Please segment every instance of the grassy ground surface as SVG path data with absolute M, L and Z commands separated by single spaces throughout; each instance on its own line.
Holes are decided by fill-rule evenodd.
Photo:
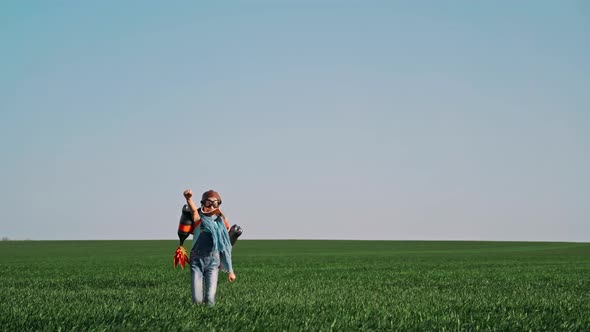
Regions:
M 229 284 L 225 274 L 220 275 L 216 306 L 212 308 L 192 305 L 190 300 L 189 271 L 172 268 L 172 255 L 177 245 L 177 241 L 128 241 L 0 242 L 0 331 L 40 330 L 259 330 L 270 331 L 293 330 L 495 330 L 499 331 L 516 330 L 590 330 L 590 244 L 574 243 L 369 241 L 252 241 L 240 240 L 233 249 L 237 282 Z

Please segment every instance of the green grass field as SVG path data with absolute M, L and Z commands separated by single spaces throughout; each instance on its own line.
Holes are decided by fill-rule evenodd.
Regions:
M 229 284 L 226 273 L 220 275 L 216 307 L 210 308 L 190 304 L 189 269 L 173 269 L 172 257 L 177 241 L 13 241 L 0 242 L 0 331 L 42 330 L 255 330 L 262 331 L 301 330 L 336 330 L 345 331 L 368 330 L 560 330 L 590 331 L 590 243 L 453 242 L 389 241 L 254 241 L 240 240 L 234 248 L 234 259 L 237 281 Z

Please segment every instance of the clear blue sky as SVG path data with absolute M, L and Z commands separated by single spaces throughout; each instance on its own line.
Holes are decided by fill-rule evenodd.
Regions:
M 174 239 L 185 187 L 200 193 L 211 188 L 221 192 L 225 214 L 245 229 L 244 238 L 428 239 L 590 241 L 590 4 L 583 1 L 283 1 L 226 2 L 76 1 L 4 1 L 0 6 L 0 144 L 1 150 L 0 235 L 16 239 Z

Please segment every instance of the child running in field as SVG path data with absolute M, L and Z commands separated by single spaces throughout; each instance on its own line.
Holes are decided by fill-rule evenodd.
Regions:
M 192 249 L 190 253 L 191 283 L 192 299 L 193 303 L 204 303 L 210 306 L 214 306 L 217 286 L 219 266 L 224 271 L 229 273 L 229 281 L 233 282 L 236 278 L 232 265 L 231 252 L 232 248 L 228 234 L 229 224 L 219 208 L 222 201 L 220 195 L 211 189 L 203 194 L 201 200 L 201 208 L 197 208 L 192 198 L 192 189 L 187 189 L 183 194 L 192 212 L 193 221 L 195 225 Z M 203 281 L 204 283 L 204 299 L 203 296 Z

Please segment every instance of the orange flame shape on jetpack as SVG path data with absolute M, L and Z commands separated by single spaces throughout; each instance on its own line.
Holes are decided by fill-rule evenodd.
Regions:
M 188 263 L 189 258 L 188 258 L 186 249 L 182 246 L 179 246 L 176 250 L 173 259 L 175 269 L 179 263 L 183 270 L 187 261 Z

